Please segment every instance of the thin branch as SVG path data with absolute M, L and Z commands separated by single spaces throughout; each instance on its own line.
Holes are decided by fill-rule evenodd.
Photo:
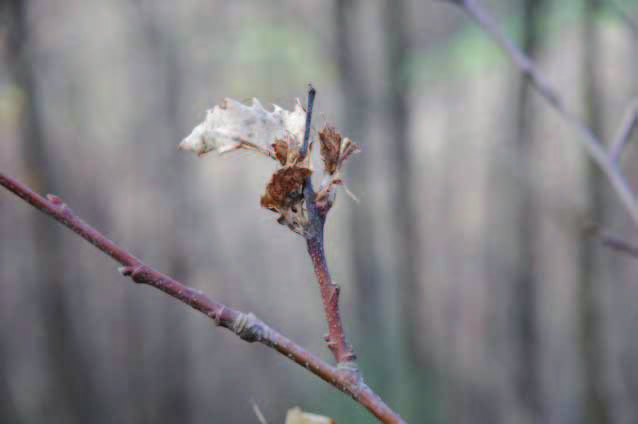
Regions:
M 201 292 L 188 287 L 162 273 L 151 268 L 84 222 L 56 196 L 48 195 L 46 199 L 14 179 L 0 173 L 0 185 L 36 208 L 62 224 L 122 265 L 119 269 L 121 274 L 140 284 L 146 284 L 156 288 L 202 313 L 214 321 L 216 325 L 227 329 L 249 343 L 258 342 L 275 350 L 351 397 L 366 408 L 376 417 L 383 422 L 394 423 L 402 423 L 400 416 L 389 408 L 372 390 L 359 379 L 354 379 L 351 373 L 330 365 L 293 342 L 250 313 L 246 314 L 211 299 Z
M 330 350 L 333 354 L 338 365 L 348 365 L 352 370 L 356 371 L 356 366 L 354 362 L 356 357 L 351 346 L 347 342 L 340 314 L 339 305 L 340 287 L 332 281 L 325 257 L 323 236 L 320 237 L 307 239 L 307 249 L 312 262 L 316 277 L 319 284 L 325 314 L 328 327 L 328 334 L 326 338 L 327 343 Z
M 601 243 L 610 248 L 617 251 L 631 256 L 638 259 L 638 246 L 632 244 L 616 234 L 610 232 L 601 228 L 597 225 L 591 224 L 586 230 L 598 239 Z
M 304 137 L 302 146 L 300 152 L 300 157 L 305 157 L 308 151 L 311 128 L 311 123 L 313 106 L 316 93 L 316 91 L 312 84 L 309 84 L 307 104 L 306 115 L 306 121 Z
M 629 141 L 633 132 L 638 126 L 638 100 L 636 100 L 630 104 L 616 135 L 609 148 L 609 156 L 612 161 L 618 162 L 621 154 L 625 146 Z
M 343 369 L 352 372 L 352 378 L 362 379 L 355 363 L 356 356 L 351 346 L 347 342 L 339 309 L 339 299 L 340 287 L 332 281 L 326 259 L 324 247 L 324 230 L 326 217 L 331 207 L 330 203 L 322 209 L 317 203 L 309 177 L 304 193 L 308 213 L 309 229 L 306 239 L 307 249 L 312 262 L 316 278 L 319 284 L 325 317 L 328 325 L 328 334 L 325 339 L 338 365 Z M 312 117 L 312 108 L 316 92 L 316 90 L 309 84 L 308 101 L 308 107 L 306 111 L 306 124 L 304 141 L 302 151 L 308 147 Z
M 581 136 L 582 143 L 589 155 L 604 173 L 636 225 L 638 225 L 638 203 L 635 197 L 617 165 L 608 155 L 602 143 L 587 125 L 575 115 L 568 111 L 559 95 L 529 57 L 516 46 L 496 24 L 491 17 L 476 0 L 446 0 L 460 7 L 486 31 L 494 38 L 497 43 L 510 57 L 512 61 L 526 78 L 528 78 L 532 86 Z

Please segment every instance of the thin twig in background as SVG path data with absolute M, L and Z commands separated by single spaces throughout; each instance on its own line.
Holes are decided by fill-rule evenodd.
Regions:
M 253 410 L 260 424 L 268 424 L 267 420 L 266 419 L 256 402 L 252 399 L 250 401 Z
M 636 225 L 638 225 L 638 202 L 635 197 L 616 163 L 608 154 L 603 144 L 586 124 L 574 114 L 568 111 L 558 93 L 551 85 L 548 80 L 540 71 L 533 61 L 511 41 L 503 31 L 499 28 L 491 17 L 476 0 L 446 0 L 450 3 L 457 5 L 479 24 L 479 26 L 492 36 L 500 47 L 508 54 L 513 62 L 530 82 L 532 87 L 582 136 L 581 140 L 587 152 L 604 173 L 627 211 Z
M 360 379 L 353 379 L 351 373 L 345 373 L 340 368 L 331 366 L 270 327 L 251 313 L 246 314 L 211 299 L 201 292 L 188 287 L 166 275 L 151 268 L 84 222 L 56 196 L 50 195 L 45 198 L 34 192 L 26 186 L 12 178 L 0 173 L 0 185 L 36 208 L 62 224 L 122 265 L 121 274 L 132 279 L 136 283 L 149 285 L 158 289 L 209 317 L 216 325 L 227 329 L 249 343 L 258 342 L 275 350 L 351 397 L 366 408 L 381 421 L 391 423 L 402 423 L 400 416 L 393 411 Z
M 625 240 L 620 236 L 602 228 L 598 225 L 594 224 L 590 224 L 586 229 L 591 235 L 596 237 L 601 243 L 610 248 L 619 252 L 638 258 L 638 247 Z
M 627 109 L 627 111 L 619 128 L 617 133 L 612 142 L 609 149 L 609 156 L 613 162 L 618 162 L 621 154 L 624 148 L 631 138 L 633 132 L 638 125 L 638 100 L 635 100 Z

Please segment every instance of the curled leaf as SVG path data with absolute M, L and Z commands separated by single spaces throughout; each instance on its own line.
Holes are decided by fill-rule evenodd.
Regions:
M 326 172 L 331 175 L 336 172 L 341 147 L 342 137 L 340 133 L 339 134 L 334 127 L 326 126 L 319 131 L 320 146 L 320 151 L 324 164 Z
M 184 139 L 179 145 L 179 149 L 192 151 L 200 156 L 212 151 L 216 151 L 221 154 L 241 149 L 255 150 L 267 156 L 278 160 L 272 144 L 276 140 L 283 140 L 287 145 L 288 151 L 298 151 L 302 143 L 305 126 L 305 113 L 298 101 L 294 111 L 289 111 L 275 105 L 272 112 L 266 111 L 258 100 L 253 98 L 252 105 L 248 106 L 231 99 L 225 99 L 224 103 L 208 111 L 205 120 L 194 128 L 189 136 Z
M 348 138 L 343 139 L 342 135 L 333 127 L 329 126 L 325 126 L 319 133 L 320 145 L 320 151 L 324 164 L 325 170 L 329 175 L 333 175 L 339 171 L 347 159 L 354 153 L 359 152 L 359 147 Z
M 307 223 L 307 219 L 304 201 L 304 190 L 306 183 L 312 172 L 309 168 L 296 165 L 282 167 L 273 174 L 266 188 L 266 192 L 261 198 L 260 203 L 262 207 L 269 209 L 280 214 L 278 221 L 281 225 L 286 225 L 294 231 L 303 235 Z
M 278 169 L 272 176 L 266 188 L 266 192 L 261 199 L 261 206 L 276 211 L 293 208 L 298 205 L 303 201 L 303 190 L 306 179 L 313 173 L 309 168 L 298 166 L 289 166 Z
M 272 145 L 276 159 L 280 162 L 283 167 L 288 161 L 288 144 L 282 139 L 277 139 Z

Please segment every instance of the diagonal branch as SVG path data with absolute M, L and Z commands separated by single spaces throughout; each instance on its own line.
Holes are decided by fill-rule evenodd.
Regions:
M 383 422 L 394 423 L 404 423 L 399 415 L 392 410 L 359 378 L 353 378 L 352 374 L 337 367 L 333 367 L 276 331 L 251 313 L 246 314 L 211 299 L 200 291 L 188 287 L 162 273 L 151 268 L 84 222 L 56 196 L 50 195 L 44 198 L 14 179 L 0 173 L 0 185 L 36 208 L 62 224 L 122 265 L 119 269 L 122 275 L 130 278 L 136 283 L 149 285 L 184 303 L 212 319 L 216 325 L 227 329 L 249 343 L 258 342 L 275 350 L 351 397 L 366 408 L 376 417 Z
M 532 60 L 514 44 L 496 24 L 492 18 L 482 7 L 477 0 L 445 0 L 458 6 L 477 22 L 479 26 L 492 36 L 497 43 L 509 56 L 512 61 L 519 69 L 522 74 L 530 81 L 531 85 L 581 136 L 582 144 L 592 159 L 596 163 L 606 176 L 612 187 L 619 197 L 622 203 L 636 225 L 638 225 L 638 202 L 620 171 L 616 163 L 608 154 L 602 143 L 587 125 L 580 119 L 566 108 L 558 93 L 551 85 Z
M 597 238 L 604 245 L 613 250 L 626 254 L 635 258 L 638 258 L 638 246 L 632 244 L 621 237 L 604 229 L 597 225 L 592 223 L 586 230 L 593 236 Z
M 624 117 L 621 125 L 609 148 L 609 156 L 612 161 L 618 162 L 621 154 L 625 146 L 629 141 L 633 132 L 638 126 L 638 100 L 636 100 L 630 104 Z

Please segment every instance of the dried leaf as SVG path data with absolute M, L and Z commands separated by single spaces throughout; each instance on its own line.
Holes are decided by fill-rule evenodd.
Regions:
M 326 172 L 331 175 L 336 172 L 341 148 L 342 136 L 334 127 L 326 126 L 319 131 L 320 146 L 320 151 L 324 164 Z
M 286 225 L 292 230 L 297 233 L 305 236 L 308 222 L 304 200 L 304 190 L 306 183 L 312 172 L 309 168 L 292 164 L 279 169 L 272 176 L 266 188 L 266 192 L 261 198 L 260 203 L 262 207 L 269 209 L 280 214 L 277 221 L 279 224 Z
M 307 178 L 313 173 L 309 168 L 294 165 L 281 168 L 272 175 L 271 179 L 266 188 L 266 192 L 261 199 L 261 206 L 278 212 L 287 209 L 294 207 L 303 201 L 303 188 Z
M 288 111 L 276 105 L 272 112 L 267 112 L 255 97 L 251 107 L 231 99 L 226 98 L 222 106 L 216 106 L 207 112 L 205 120 L 193 129 L 190 135 L 179 144 L 180 149 L 192 151 L 200 156 L 212 151 L 216 151 L 221 154 L 241 149 L 255 150 L 273 159 L 277 159 L 272 143 L 276 140 L 283 140 L 288 146 L 288 155 L 293 151 L 298 151 L 302 143 L 305 126 L 305 113 L 298 100 L 294 111 Z
M 358 153 L 360 150 L 359 146 L 355 143 L 349 138 L 345 138 L 341 146 L 340 154 L 338 164 L 338 168 L 340 169 L 348 158 L 353 154 Z
M 288 158 L 288 144 L 282 139 L 277 139 L 272 145 L 275 155 L 276 159 L 280 162 L 282 166 L 287 164 Z
M 333 127 L 329 126 L 325 126 L 319 133 L 319 137 L 321 145 L 320 153 L 324 162 L 325 171 L 331 176 L 340 170 L 346 160 L 353 154 L 359 151 L 359 147 L 348 138 L 343 139 L 341 134 Z

